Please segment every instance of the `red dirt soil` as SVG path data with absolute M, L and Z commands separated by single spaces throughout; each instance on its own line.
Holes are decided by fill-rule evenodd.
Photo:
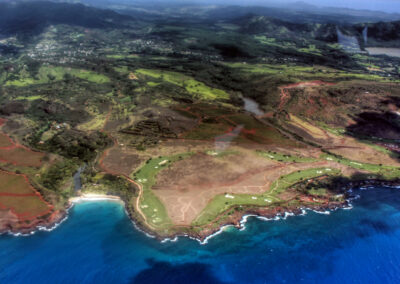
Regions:
M 31 189 L 31 193 L 20 194 L 12 192 L 12 189 L 10 189 L 10 192 L 0 192 L 0 200 L 4 200 L 0 203 L 0 209 L 5 210 L 9 210 L 12 214 L 16 216 L 20 222 L 25 221 L 32 221 L 36 219 L 45 215 L 50 214 L 58 213 L 58 211 L 55 211 L 53 205 L 44 200 L 43 196 L 32 186 L 27 176 L 23 174 L 18 174 L 4 171 L 0 170 L 0 173 L 8 175 L 11 175 L 23 177 L 26 183 L 27 188 Z M 43 211 L 38 212 L 40 213 L 33 213 L 28 211 L 20 212 L 15 206 L 11 206 L 7 205 L 4 199 L 6 198 L 13 201 L 12 204 L 18 203 L 13 199 L 25 198 L 27 197 L 37 199 L 39 199 L 34 202 L 38 202 L 39 206 L 44 207 L 48 207 Z
M 331 86 L 336 84 L 334 83 L 332 83 L 320 81 L 316 80 L 318 81 L 302 82 L 296 83 L 283 86 L 279 88 L 281 93 L 280 103 L 278 107 L 279 110 L 283 110 L 283 109 L 285 105 L 289 100 L 290 98 L 290 94 L 287 90 L 299 87 L 306 87 L 319 86 L 326 85 Z
M 0 147 L 0 162 L 8 163 L 13 165 L 39 167 L 42 165 L 41 158 L 43 158 L 45 154 L 43 153 L 34 151 L 20 144 L 12 139 L 6 134 L 0 132 L 1 138 L 7 143 L 5 147 Z M 6 122 L 6 119 L 0 118 L 0 127 Z

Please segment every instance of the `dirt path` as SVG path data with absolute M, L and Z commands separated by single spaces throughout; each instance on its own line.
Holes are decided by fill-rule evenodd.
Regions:
M 107 173 L 117 176 L 121 176 L 134 185 L 139 189 L 139 193 L 135 203 L 136 209 L 139 214 L 140 214 L 147 226 L 151 227 L 149 228 L 154 228 L 149 222 L 148 224 L 146 217 L 140 208 L 140 200 L 143 194 L 143 185 L 135 181 L 128 176 L 124 174 L 119 173 L 109 170 L 104 164 L 104 160 L 105 158 L 108 154 L 111 149 L 117 146 L 118 146 L 118 140 L 109 133 L 105 131 L 105 128 L 108 121 L 110 117 L 112 112 L 112 108 L 110 108 L 105 121 L 102 130 L 101 128 L 101 132 L 105 133 L 109 138 L 113 140 L 113 145 L 109 148 L 105 150 L 99 160 L 99 165 L 102 170 Z

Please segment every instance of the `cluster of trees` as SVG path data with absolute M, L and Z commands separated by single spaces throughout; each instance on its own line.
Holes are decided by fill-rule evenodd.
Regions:
M 67 158 L 76 158 L 82 161 L 87 162 L 93 160 L 98 152 L 104 149 L 108 146 L 112 144 L 112 140 L 104 133 L 99 131 L 88 133 L 73 129 L 67 129 L 55 135 L 45 143 L 41 145 L 38 145 L 38 148 L 50 152 L 57 153 Z

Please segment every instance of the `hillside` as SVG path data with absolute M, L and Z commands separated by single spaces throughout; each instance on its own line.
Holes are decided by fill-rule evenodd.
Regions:
M 104 10 L 86 6 L 82 4 L 55 3 L 42 1 L 36 1 L 32 2 L 4 3 L 0 2 L 0 35 L 7 35 L 22 34 L 29 35 L 41 33 L 46 26 L 57 24 L 62 24 L 92 28 L 117 28 L 126 27 L 125 23 L 133 19 L 128 16 L 124 16 L 110 10 Z

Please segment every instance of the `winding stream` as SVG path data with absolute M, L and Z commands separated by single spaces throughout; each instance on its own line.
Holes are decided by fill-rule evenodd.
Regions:
M 74 188 L 75 191 L 80 190 L 82 188 L 81 179 L 81 173 L 85 170 L 86 166 L 87 165 L 82 165 L 73 176 Z

